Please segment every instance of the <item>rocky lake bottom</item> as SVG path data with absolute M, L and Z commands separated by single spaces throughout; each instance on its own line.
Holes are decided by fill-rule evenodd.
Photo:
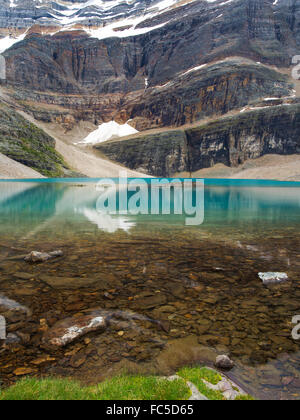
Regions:
M 205 364 L 212 367 L 217 355 L 228 354 L 236 365 L 227 375 L 254 397 L 265 399 L 300 399 L 300 342 L 292 339 L 292 318 L 300 313 L 299 188 L 273 193 L 271 201 L 267 191 L 251 192 L 231 191 L 229 196 L 238 197 L 242 205 L 231 207 L 217 217 L 218 200 L 213 200 L 213 189 L 209 188 L 205 200 L 210 200 L 204 224 L 198 227 L 187 227 L 176 218 L 165 219 L 145 216 L 128 221 L 96 218 L 90 205 L 84 208 L 82 202 L 89 202 L 89 187 L 28 185 L 20 187 L 5 185 L 0 206 L 0 311 L 7 319 L 8 340 L 0 349 L 0 378 L 3 386 L 10 385 L 25 374 L 36 376 L 70 376 L 88 384 L 95 383 L 122 372 L 163 375 L 173 375 L 181 366 Z M 77 339 L 62 346 L 53 344 L 64 326 L 80 325 L 85 328 L 84 321 L 105 318 L 105 327 L 88 330 Z M 39 264 L 28 264 L 23 257 L 33 250 L 48 252 L 61 249 L 64 255 Z M 279 284 L 263 285 L 258 272 L 287 272 L 289 280 Z M 222 190 L 222 204 L 224 209 L 224 190 Z

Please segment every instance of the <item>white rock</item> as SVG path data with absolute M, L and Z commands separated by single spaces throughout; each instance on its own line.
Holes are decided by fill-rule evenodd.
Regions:
M 43 342 L 51 346 L 58 347 L 63 347 L 81 337 L 91 332 L 100 330 L 104 331 L 106 327 L 106 320 L 104 312 L 93 312 L 92 314 L 83 316 L 78 318 L 74 317 L 65 319 L 56 323 L 51 329 L 47 331 L 43 338 Z
M 56 258 L 63 256 L 63 252 L 59 250 L 58 251 L 54 251 L 49 253 L 40 252 L 36 251 L 33 251 L 24 258 L 25 261 L 28 262 L 34 263 L 41 262 L 45 262 L 51 259 Z
M 218 387 L 219 391 L 224 392 L 233 390 L 232 389 L 232 388 L 229 382 L 224 380 L 222 380 L 222 381 L 218 383 Z
M 263 284 L 266 284 L 281 283 L 289 280 L 288 276 L 286 273 L 280 272 L 264 272 L 266 273 L 260 272 L 258 275 L 261 280 L 262 280 Z

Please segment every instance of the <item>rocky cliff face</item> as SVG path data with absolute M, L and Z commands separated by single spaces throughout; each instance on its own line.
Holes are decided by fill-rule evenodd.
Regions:
M 82 31 L 56 31 L 50 35 L 45 34 L 41 28 L 32 29 L 23 40 L 4 53 L 8 68 L 8 82 L 39 91 L 51 90 L 62 93 L 73 93 L 96 92 L 100 94 L 117 92 L 126 93 L 145 88 L 145 77 L 150 87 L 162 85 L 174 79 L 178 73 L 186 71 L 196 66 L 231 56 L 241 56 L 268 64 L 275 64 L 279 66 L 289 66 L 293 55 L 298 53 L 300 37 L 298 21 L 300 0 L 280 0 L 276 5 L 267 0 L 235 0 L 228 2 L 217 1 L 209 3 L 201 0 L 181 7 L 171 8 L 158 14 L 146 15 L 145 20 L 136 19 L 128 25 L 124 19 L 110 28 L 109 25 L 97 30 L 82 26 Z
M 208 124 L 207 126 L 195 128 L 186 131 L 188 148 L 189 148 L 189 171 L 193 172 L 199 169 L 210 167 L 218 163 L 223 163 L 228 166 L 237 166 L 249 159 L 254 159 L 267 154 L 280 154 L 284 155 L 300 153 L 300 140 L 299 136 L 300 128 L 300 105 L 292 105 L 290 106 L 282 106 L 254 111 L 250 113 L 245 113 L 236 117 L 228 118 Z
M 113 141 L 97 146 L 97 149 L 103 153 L 109 158 L 122 164 L 129 168 L 133 168 L 143 173 L 161 177 L 168 176 L 177 172 L 184 172 L 189 165 L 187 141 L 184 131 L 173 131 L 169 132 L 143 136 L 133 139 L 118 141 Z
M 263 98 L 277 97 L 278 98 L 292 95 L 292 87 L 285 76 L 260 64 L 248 60 L 236 59 L 229 59 L 210 65 L 201 66 L 179 75 L 167 84 L 149 90 L 132 104 L 128 103 L 123 107 L 127 119 L 132 119 L 138 130 L 148 128 L 172 126 L 179 126 L 201 120 L 209 116 L 225 114 L 232 110 L 241 108 L 247 105 L 252 104 Z
M 180 74 L 165 85 L 125 94 L 115 93 L 96 95 L 61 95 L 41 92 L 19 91 L 14 94 L 16 100 L 36 102 L 37 106 L 27 105 L 27 111 L 30 111 L 35 118 L 45 121 L 58 122 L 68 120 L 74 124 L 78 121 L 83 120 L 89 121 L 98 125 L 113 119 L 122 124 L 131 119 L 131 123 L 139 132 L 150 128 L 178 126 L 195 122 L 207 117 L 222 115 L 230 111 L 250 105 L 267 98 L 275 97 L 277 98 L 293 96 L 293 87 L 286 76 L 274 70 L 250 60 L 240 59 L 229 59 L 210 65 L 202 66 Z M 40 103 L 54 104 L 54 109 L 50 112 L 41 110 Z M 65 107 L 65 112 L 58 110 Z
M 249 159 L 254 159 L 267 154 L 280 154 L 284 155 L 300 153 L 300 104 L 286 106 L 269 107 L 214 121 L 205 125 L 180 131 L 171 131 L 144 136 L 126 140 L 116 140 L 98 145 L 97 149 L 113 160 L 119 162 L 132 169 L 138 169 L 148 174 L 159 176 L 169 177 L 179 172 L 194 172 L 200 169 L 207 168 L 219 163 L 235 167 Z

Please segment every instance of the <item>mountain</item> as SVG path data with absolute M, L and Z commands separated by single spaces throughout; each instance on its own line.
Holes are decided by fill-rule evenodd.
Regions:
M 58 130 L 66 143 L 78 143 L 99 126 L 112 120 L 121 125 L 128 122 L 146 138 L 155 130 L 157 155 L 167 156 L 171 161 L 174 156 L 173 141 L 177 136 L 170 133 L 170 141 L 166 141 L 165 132 L 173 133 L 173 128 L 180 128 L 181 133 L 193 128 L 197 134 L 203 131 L 195 128 L 221 120 L 218 130 L 211 138 L 212 146 L 217 142 L 222 151 L 213 151 L 209 159 L 197 157 L 192 166 L 192 173 L 219 163 L 233 166 L 265 154 L 298 154 L 300 149 L 296 134 L 299 129 L 297 115 L 299 82 L 291 77 L 292 58 L 300 52 L 300 0 L 217 0 L 213 1 L 139 0 L 135 1 L 103 0 L 78 1 L 0 0 L 0 51 L 5 58 L 7 78 L 1 88 L 16 109 L 29 115 L 38 125 L 42 124 L 55 139 Z M 148 174 L 158 174 L 145 153 L 145 144 L 134 139 L 130 162 L 124 154 L 121 141 L 114 140 L 114 147 L 104 143 L 95 149 L 111 159 L 136 170 L 142 170 Z M 270 147 L 262 143 L 274 133 L 271 116 L 273 112 L 283 114 L 288 133 L 292 133 L 293 147 Z M 233 125 L 241 125 L 240 133 L 244 137 L 236 140 L 244 158 L 230 159 L 222 141 L 228 126 L 222 122 L 225 115 Z M 252 134 L 261 153 L 251 153 L 253 141 L 245 141 L 244 120 L 238 114 L 247 110 L 247 118 L 258 121 L 264 134 L 263 138 L 255 128 Z M 161 173 L 162 176 L 190 170 L 190 163 L 186 167 L 180 163 Z M 196 150 L 203 138 L 198 134 L 188 145 Z M 65 160 L 70 166 L 78 170 L 66 151 Z M 133 164 L 138 153 L 144 156 L 145 162 Z M 210 147 L 206 138 L 204 147 Z M 220 155 L 228 157 L 219 159 Z
M 154 17 L 161 11 L 177 3 L 176 0 L 133 0 L 129 1 L 109 0 L 75 0 L 54 1 L 34 0 L 1 0 L 0 4 L 2 9 L 1 13 L 2 27 L 11 28 L 15 27 L 24 28 L 29 28 L 36 23 L 45 26 L 59 25 L 60 26 L 72 25 L 77 23 L 86 26 L 102 26 L 115 20 L 123 20 L 135 17 L 144 16 Z

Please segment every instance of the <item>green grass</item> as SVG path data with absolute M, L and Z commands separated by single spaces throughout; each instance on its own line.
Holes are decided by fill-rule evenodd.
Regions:
M 239 401 L 237 400 L 244 401 L 253 401 L 255 400 L 252 396 L 248 395 L 241 395 L 235 398 L 237 399 L 234 400 Z
M 83 387 L 78 382 L 67 379 L 52 379 L 50 378 L 38 380 L 33 378 L 26 378 L 20 381 L 13 386 L 0 392 L 0 400 L 180 400 L 184 400 L 190 398 L 190 391 L 183 380 L 169 381 L 154 377 L 121 377 L 108 380 L 96 386 L 90 387 Z
M 186 400 L 192 395 L 184 380 L 169 381 L 155 377 L 120 377 L 118 378 L 114 378 L 99 385 L 98 388 L 102 400 L 114 400 L 118 399 L 125 400 Z
M 183 379 L 172 381 L 152 376 L 122 376 L 109 379 L 95 386 L 83 386 L 80 383 L 70 379 L 59 379 L 49 378 L 39 379 L 26 377 L 9 388 L 0 390 L 0 401 L 3 400 L 187 400 L 191 396 L 191 392 L 185 381 L 190 381 L 198 388 L 199 392 L 206 396 L 210 400 L 223 400 L 225 399 L 221 392 L 209 389 L 203 381 L 206 381 L 216 386 L 222 379 L 218 372 L 204 367 L 182 368 L 177 374 Z M 236 400 L 255 400 L 249 395 L 237 396 Z
M 210 400 L 225 400 L 221 392 L 212 390 L 207 387 L 203 381 L 203 379 L 213 384 L 213 385 L 217 385 L 222 379 L 220 375 L 216 372 L 206 368 L 201 368 L 198 367 L 194 368 L 184 368 L 179 371 L 178 375 L 186 380 L 191 382 L 198 388 L 199 392 L 206 396 Z
M 0 396 L 0 400 L 93 400 L 97 399 L 95 390 L 91 388 L 82 388 L 79 383 L 65 379 L 46 379 L 38 380 L 31 378 L 26 378 L 21 380 L 9 388 L 1 392 Z

